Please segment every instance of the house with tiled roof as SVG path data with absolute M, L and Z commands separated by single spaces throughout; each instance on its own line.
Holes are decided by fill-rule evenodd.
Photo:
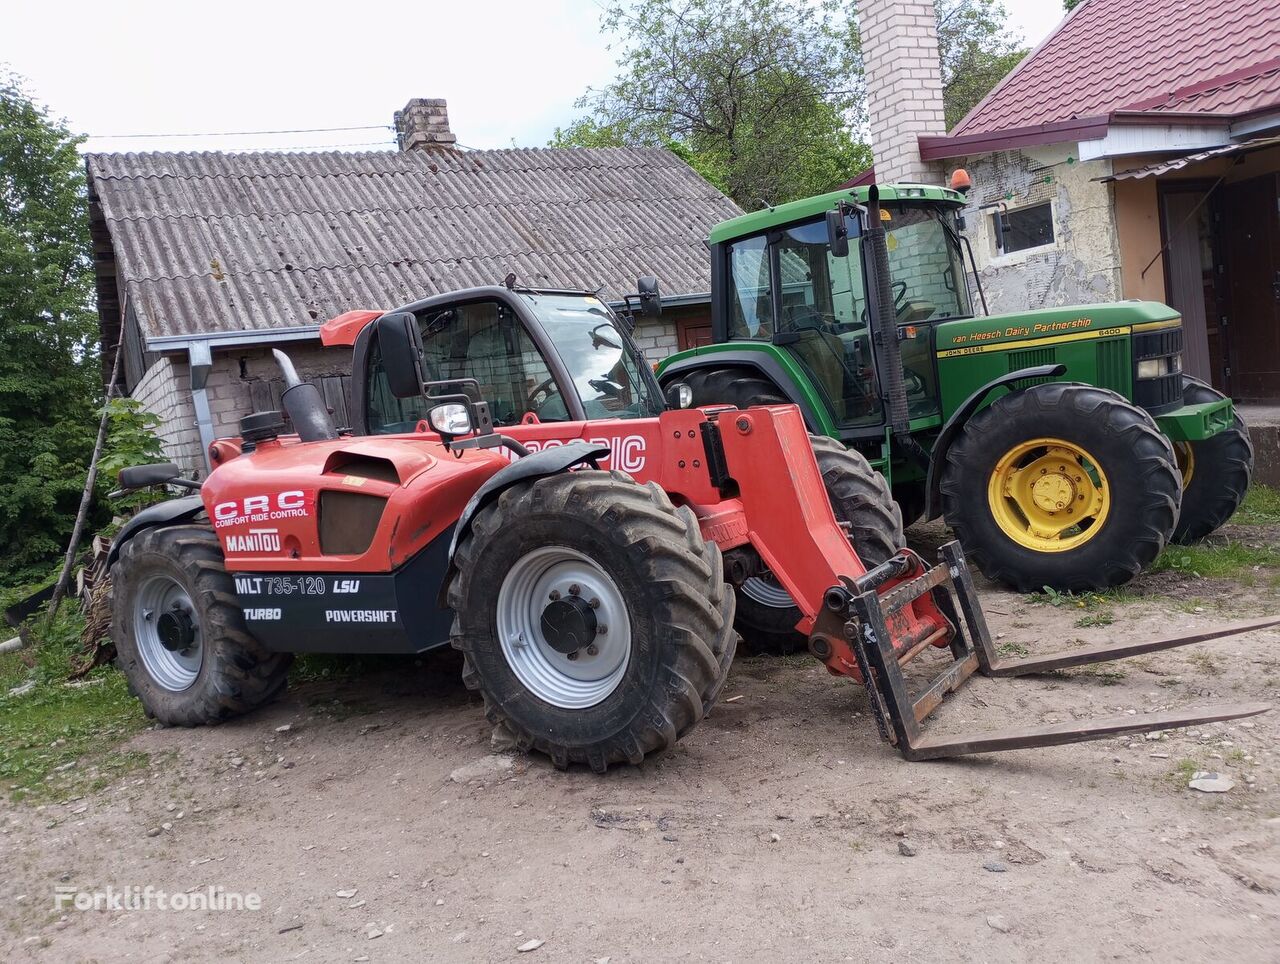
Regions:
M 400 149 L 380 152 L 91 154 L 86 159 L 103 349 L 108 369 L 119 345 L 123 389 L 161 418 L 166 455 L 199 472 L 212 439 L 238 433 L 238 419 L 251 411 L 278 408 L 282 383 L 270 349 L 287 349 L 303 377 L 318 384 L 339 425 L 348 424 L 350 349 L 321 346 L 320 324 L 351 309 L 391 309 L 437 293 L 502 282 L 511 274 L 521 286 L 598 290 L 604 299 L 619 304 L 635 287 L 638 275 L 655 275 L 662 286 L 664 310 L 659 319 L 640 319 L 634 334 L 651 361 L 709 338 L 710 269 L 704 241 L 713 225 L 742 212 L 670 151 L 631 148 L 464 150 L 455 143 L 444 100 L 414 99 L 395 118 Z
M 887 64 L 929 56 L 923 0 L 869 0 L 861 5 L 897 29 L 863 30 L 868 62 L 876 177 L 939 180 L 964 167 L 973 183 L 965 221 L 991 312 L 1130 298 L 1166 301 L 1184 314 L 1186 369 L 1239 399 L 1280 399 L 1280 4 L 1273 0 L 1085 0 L 951 131 L 942 130 L 940 92 L 909 70 L 875 76 L 870 69 L 878 57 Z

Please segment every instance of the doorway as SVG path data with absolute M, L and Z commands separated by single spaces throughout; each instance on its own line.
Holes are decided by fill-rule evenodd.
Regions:
M 1239 399 L 1273 401 L 1280 398 L 1280 174 L 1273 173 L 1228 184 L 1223 189 L 1224 248 L 1229 306 L 1228 321 L 1231 334 L 1229 350 L 1230 394 Z
M 1161 228 L 1166 249 L 1166 302 L 1182 314 L 1184 335 L 1183 368 L 1188 374 L 1207 382 L 1220 390 L 1228 391 L 1222 319 L 1221 260 L 1215 229 L 1217 210 L 1214 182 L 1174 181 L 1159 184 Z

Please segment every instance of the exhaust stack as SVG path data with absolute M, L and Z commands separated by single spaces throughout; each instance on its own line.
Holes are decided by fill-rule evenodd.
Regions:
M 273 354 L 284 378 L 287 387 L 282 395 L 282 403 L 288 416 L 301 440 L 305 442 L 335 439 L 337 432 L 318 388 L 314 385 L 301 380 L 291 359 L 281 350 L 273 348 Z

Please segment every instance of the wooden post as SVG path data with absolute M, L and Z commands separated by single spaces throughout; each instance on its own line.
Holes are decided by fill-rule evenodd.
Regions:
M 48 622 L 53 622 L 68 587 L 76 553 L 92 498 L 96 482 L 97 468 L 106 437 L 109 419 L 108 411 L 118 378 L 123 347 L 118 343 L 115 349 L 111 377 L 106 390 L 103 410 L 82 496 L 73 530 L 67 549 L 62 569 L 49 605 Z

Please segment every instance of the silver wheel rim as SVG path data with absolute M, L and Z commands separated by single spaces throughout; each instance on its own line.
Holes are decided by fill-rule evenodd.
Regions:
M 765 606 L 773 608 L 793 608 L 795 604 L 791 596 L 772 575 L 747 578 L 742 584 L 741 592 L 751 600 Z
M 509 569 L 499 590 L 496 613 L 497 631 L 504 658 L 521 683 L 534 695 L 555 707 L 582 710 L 602 702 L 621 684 L 631 656 L 631 627 L 625 599 L 612 578 L 588 556 L 567 547 L 547 546 L 525 554 Z M 592 604 L 598 627 L 592 653 L 585 648 L 578 651 L 576 660 L 550 646 L 541 629 L 542 613 L 552 599 L 576 594 Z
M 185 691 L 194 683 L 202 665 L 203 651 L 201 629 L 188 593 L 178 581 L 166 575 L 153 575 L 143 582 L 135 596 L 134 617 L 135 637 L 140 658 L 147 672 L 160 687 L 173 692 Z M 191 621 L 192 637 L 189 645 L 180 650 L 168 648 L 162 638 L 161 621 L 166 614 Z

